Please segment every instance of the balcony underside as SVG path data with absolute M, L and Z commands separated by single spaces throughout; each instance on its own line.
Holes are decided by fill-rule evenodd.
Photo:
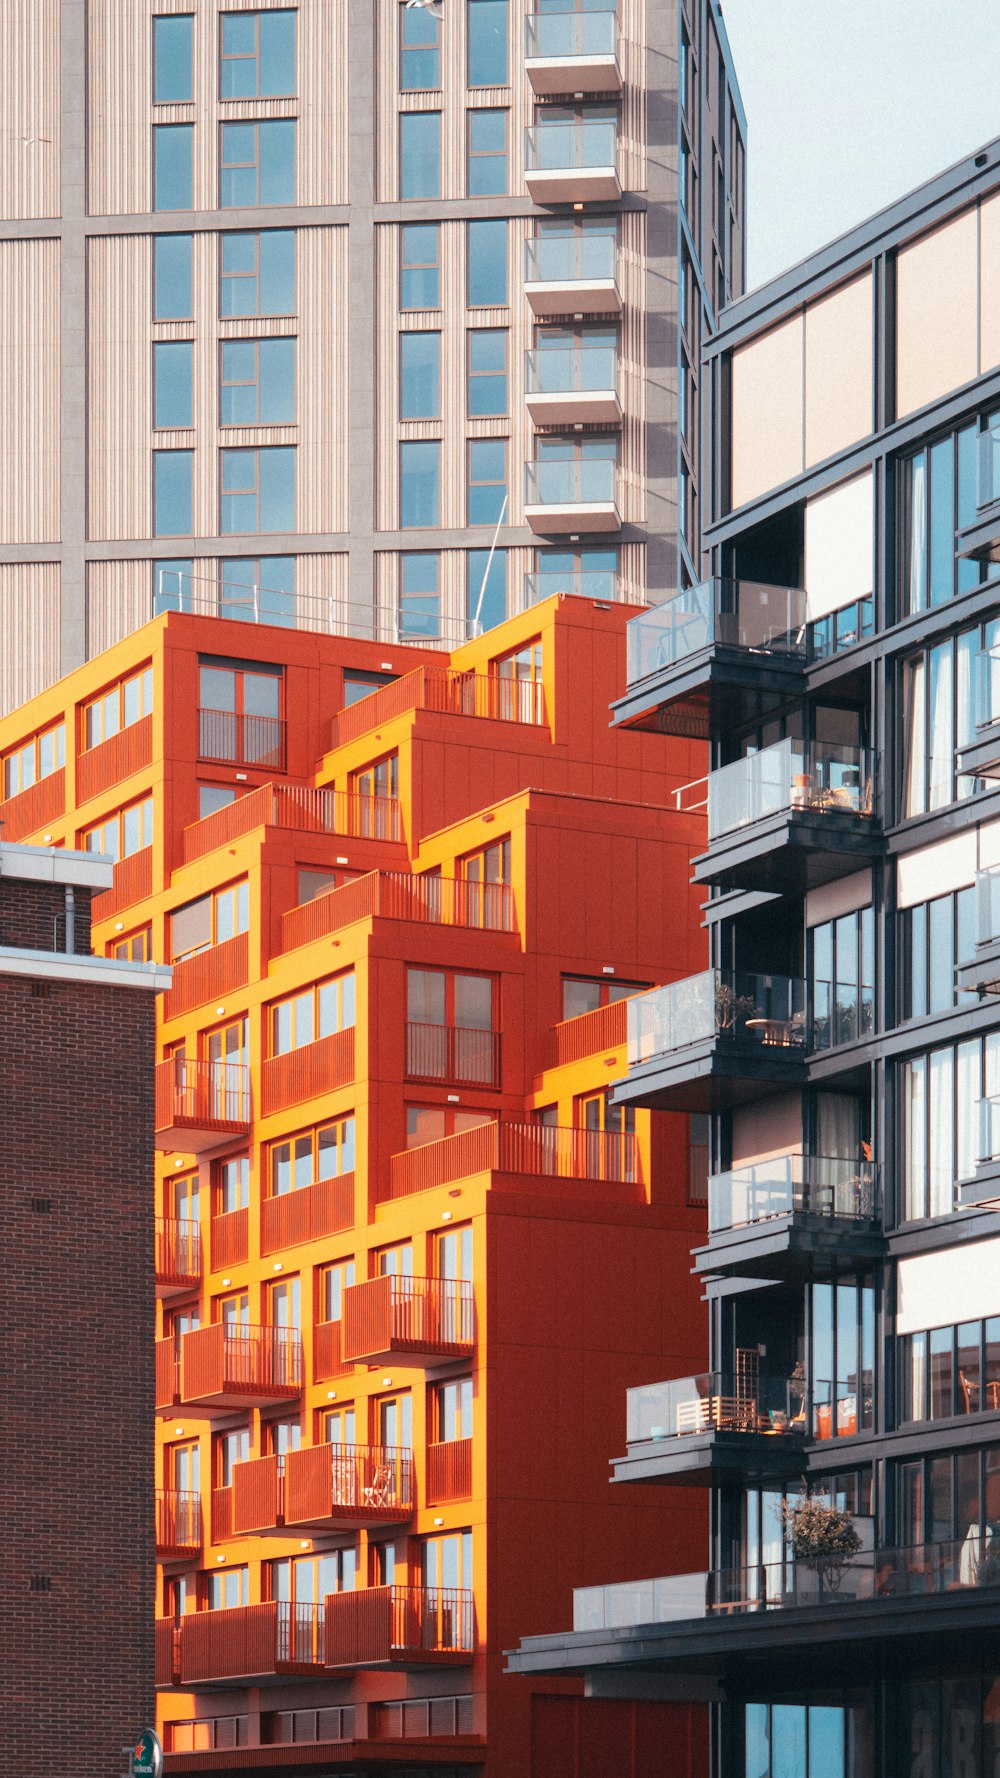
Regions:
M 862 1264 L 880 1258 L 886 1245 L 882 1233 L 871 1221 L 795 1211 L 742 1227 L 714 1232 L 707 1246 L 694 1251 L 695 1267 L 699 1274 L 765 1278 L 777 1282 L 803 1282 L 816 1275 L 822 1275 L 839 1265 Z
M 626 1456 L 612 1460 L 614 1482 L 651 1483 L 681 1487 L 717 1485 L 728 1479 L 740 1479 L 753 1484 L 800 1475 L 803 1467 L 803 1445 L 801 1437 L 710 1428 L 690 1435 L 641 1440 L 629 1445 Z
M 603 53 L 556 56 L 526 56 L 525 67 L 533 92 L 539 95 L 586 95 L 603 94 L 621 90 L 622 77 L 617 55 L 611 50 Z
M 550 392 L 535 391 L 526 394 L 526 407 L 534 425 L 572 426 L 586 424 L 598 424 L 610 427 L 619 427 L 622 421 L 622 408 L 615 389 L 589 390 Z
M 1000 936 L 984 944 L 977 944 L 975 957 L 970 962 L 958 965 L 956 973 L 958 985 L 961 989 L 982 994 L 1000 994 Z
M 526 172 L 525 181 L 530 196 L 535 203 L 546 204 L 619 200 L 623 192 L 616 167 L 606 167 L 533 169 Z
M 1000 1209 L 1000 1158 L 980 1161 L 972 1178 L 960 1181 L 955 1189 L 958 1208 L 974 1208 L 978 1206 Z
M 983 509 L 973 524 L 960 531 L 957 538 L 958 552 L 961 556 L 991 563 L 1000 562 L 1000 502 Z
M 569 533 L 616 532 L 621 529 L 621 518 L 615 501 L 574 502 L 549 502 L 544 505 L 525 504 L 525 521 L 535 533 L 558 535 Z
M 175 1116 L 164 1127 L 156 1129 L 154 1136 L 154 1147 L 161 1151 L 200 1154 L 231 1143 L 248 1134 L 248 1125 L 245 1121 L 208 1120 Z
M 879 828 L 870 820 L 845 810 L 787 809 L 775 815 L 726 832 L 713 841 L 709 851 L 693 861 L 694 882 L 714 884 L 725 890 L 751 890 L 786 894 L 806 892 L 871 865 L 884 854 L 884 842 Z
M 960 773 L 989 778 L 1000 777 L 1000 722 L 994 722 L 977 731 L 976 739 L 957 750 L 956 765 Z
M 525 292 L 530 309 L 536 317 L 564 316 L 570 314 L 591 315 L 618 314 L 622 307 L 622 298 L 616 279 L 567 279 L 558 280 L 528 280 L 525 284 Z
M 215 1392 L 187 1396 L 182 1392 L 175 1407 L 161 1410 L 170 1416 L 181 1410 L 189 1416 L 209 1419 L 229 1415 L 239 1410 L 268 1407 L 284 1401 L 296 1400 L 301 1392 L 298 1387 L 276 1386 L 272 1388 L 249 1384 L 244 1387 L 239 1385 L 223 1385 Z
M 439 1766 L 450 1768 L 457 1766 L 481 1767 L 486 1757 L 486 1742 L 474 1737 L 420 1738 L 407 1736 L 403 1739 L 389 1738 L 268 1745 L 257 1748 L 243 1747 L 202 1752 L 167 1753 L 166 1770 L 169 1774 L 185 1774 L 185 1778 L 214 1778 L 215 1773 L 237 1771 L 281 1772 L 288 1778 L 324 1777 L 328 1772 L 346 1765 L 349 1771 L 389 1770 L 393 1774 Z
M 614 1085 L 613 1103 L 640 1105 L 655 1109 L 690 1112 L 720 1112 L 770 1095 L 806 1086 L 807 1073 L 804 1051 L 791 1045 L 737 1043 L 716 1037 L 630 1066 L 627 1077 Z
M 803 661 L 797 657 L 714 644 L 637 682 L 612 707 L 615 724 L 656 732 L 705 739 L 724 728 L 740 726 L 762 714 L 767 704 L 801 695 L 804 687 Z

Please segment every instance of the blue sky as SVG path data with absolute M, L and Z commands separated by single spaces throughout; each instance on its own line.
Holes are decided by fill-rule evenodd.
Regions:
M 1000 0 L 721 0 L 748 118 L 748 285 L 758 285 L 1000 133 Z

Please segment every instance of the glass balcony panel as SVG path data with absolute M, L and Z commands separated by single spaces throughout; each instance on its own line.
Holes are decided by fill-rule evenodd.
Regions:
M 688 589 L 630 621 L 627 638 L 627 675 L 630 686 L 652 673 L 676 665 L 713 643 L 718 645 L 806 659 L 806 598 L 805 591 L 752 582 L 715 578 Z
M 872 780 L 867 751 L 829 744 L 806 744 L 788 739 L 719 769 L 708 776 L 708 829 L 710 841 L 725 833 L 764 820 L 786 809 L 847 812 L 868 817 L 872 812 Z
M 616 166 L 617 126 L 613 119 L 596 119 L 582 122 L 546 122 L 529 127 L 526 133 L 526 166 L 528 171 L 554 171 L 566 169 L 607 168 Z
M 875 1169 L 871 1162 L 791 1153 L 711 1176 L 709 1183 L 709 1233 L 755 1224 L 781 1216 L 799 1213 L 870 1220 L 876 1214 Z
M 598 235 L 594 233 L 575 232 L 564 236 L 543 235 L 526 242 L 525 281 L 557 284 L 615 279 L 617 244 L 614 234 Z
M 617 390 L 617 351 L 613 344 L 599 346 L 540 348 L 526 352 L 526 388 L 528 393 L 555 394 Z
M 801 979 L 718 970 L 710 970 L 637 996 L 628 1000 L 628 1059 L 630 1066 L 687 1046 L 714 1038 L 804 1051 L 807 1044 L 805 985 Z
M 616 569 L 610 567 L 606 569 L 561 571 L 548 569 L 529 574 L 525 578 L 525 606 L 530 606 L 556 594 L 580 596 L 603 602 L 615 602 L 618 598 L 618 585 Z
M 1000 415 L 994 415 L 979 440 L 979 480 L 977 505 L 982 509 L 1000 500 Z
M 616 490 L 616 463 L 612 458 L 538 460 L 526 465 L 526 505 L 606 504 L 614 502 Z
M 986 1096 L 979 1101 L 979 1148 L 978 1161 L 980 1165 L 1000 1162 L 1000 1097 Z
M 707 1577 L 704 1572 L 574 1590 L 573 1631 L 600 1630 L 699 1618 L 705 1615 Z
M 986 728 L 1000 721 L 1000 646 L 980 651 L 976 656 L 975 675 L 975 720 L 977 729 Z
M 603 11 L 567 11 L 530 14 L 526 21 L 526 57 L 564 60 L 581 56 L 612 55 L 616 52 L 616 13 L 613 5 Z
M 798 1378 L 764 1376 L 753 1379 L 713 1372 L 627 1390 L 627 1442 L 685 1437 L 709 1431 L 736 1432 L 767 1435 L 797 1433 L 804 1436 L 808 1425 L 804 1383 Z
M 975 881 L 976 889 L 976 944 L 982 946 L 989 945 L 1000 939 L 1000 866 L 977 872 Z

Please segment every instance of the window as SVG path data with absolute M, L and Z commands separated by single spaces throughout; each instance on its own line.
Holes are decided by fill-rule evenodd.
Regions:
M 507 188 L 507 111 L 490 110 L 473 110 L 468 113 L 468 159 L 467 182 L 468 195 L 473 196 L 504 194 Z
M 221 234 L 220 311 L 222 317 L 294 314 L 296 305 L 295 286 L 295 233 L 291 230 L 268 230 L 257 232 L 229 232 Z
M 193 19 L 191 15 L 158 16 L 152 19 L 153 41 L 153 103 L 174 103 L 191 101 L 193 97 L 192 70 L 192 35 Z
M 439 247 L 438 224 L 406 224 L 400 230 L 400 306 L 401 310 L 436 309 L 439 305 Z
M 507 496 L 506 464 L 507 444 L 505 439 L 471 439 L 468 444 L 468 525 L 490 524 L 495 525 L 501 520 Z
M 406 552 L 401 555 L 399 627 L 401 637 L 438 636 L 440 625 L 440 610 L 438 584 L 439 558 L 437 552 Z
M 231 1487 L 233 1479 L 233 1472 L 236 1465 L 249 1459 L 250 1449 L 249 1428 L 241 1427 L 224 1433 L 216 1434 L 213 1439 L 214 1453 L 213 1471 L 217 1487 Z
M 282 446 L 253 449 L 225 449 L 221 450 L 221 504 L 220 529 L 223 534 L 266 532 L 292 532 L 295 527 L 295 449 Z
M 151 929 L 147 927 L 124 938 L 115 941 L 109 945 L 107 954 L 112 958 L 120 961 L 145 962 L 151 960 Z
M 955 971 L 957 966 L 974 959 L 976 947 L 975 914 L 975 887 L 971 886 L 910 907 L 901 912 L 900 1019 L 906 1020 L 948 1010 L 965 999 L 956 986 Z
M 400 91 L 434 90 L 440 88 L 440 20 L 425 7 L 414 8 L 403 5 L 399 8 L 400 42 Z
M 355 1283 L 355 1264 L 352 1259 L 324 1266 L 319 1273 L 318 1310 L 318 1320 L 322 1323 L 340 1320 L 342 1316 L 344 1291 Z
M 974 522 L 977 515 L 977 428 L 974 423 L 902 460 L 899 465 L 900 616 L 948 602 L 956 594 L 977 586 L 981 575 L 980 563 L 964 558 L 955 563 L 955 531 Z
M 192 236 L 188 234 L 160 234 L 153 238 L 153 320 L 188 319 L 193 316 L 192 286 Z
M 154 427 L 190 427 L 193 422 L 193 392 L 192 379 L 193 345 L 190 341 L 156 342 L 153 346 L 153 385 Z
M 461 880 L 478 883 L 496 883 L 509 884 L 511 880 L 511 852 L 509 835 L 482 849 L 458 859 L 458 870 Z
M 196 1441 L 166 1447 L 164 1451 L 164 1470 L 167 1486 L 185 1494 L 198 1493 L 200 1488 L 200 1447 Z
M 320 1437 L 323 1444 L 350 1445 L 355 1443 L 356 1435 L 356 1425 L 355 1410 L 353 1405 L 336 1409 L 324 1411 L 320 1416 Z
M 82 737 L 84 749 L 89 749 L 139 721 L 152 712 L 153 704 L 153 666 L 148 666 L 120 681 L 83 707 L 82 718 Z
M 507 54 L 508 12 L 507 0 L 468 0 L 468 86 L 504 86 L 508 79 L 508 58 Z
M 400 335 L 400 418 L 405 420 L 440 417 L 440 332 L 409 332 Z
M 468 221 L 467 225 L 467 303 L 469 307 L 502 306 L 508 302 L 507 223 L 505 219 L 496 219 Z
M 537 602 L 556 593 L 570 593 L 605 601 L 614 601 L 617 596 L 617 549 L 600 546 L 581 546 L 574 549 L 543 547 L 536 552 L 536 572 L 530 583 L 531 603 Z
M 296 90 L 295 69 L 295 13 L 291 10 L 269 10 L 256 13 L 223 13 L 220 18 L 220 98 L 227 99 L 294 95 Z
M 540 684 L 542 679 L 542 645 L 540 640 L 534 640 L 519 648 L 490 662 L 490 672 L 497 677 L 514 680 L 520 683 Z
M 104 853 L 117 861 L 132 855 L 152 844 L 153 834 L 153 798 L 148 796 L 109 815 L 81 835 L 82 846 L 87 851 Z
M 411 1276 L 413 1272 L 413 1258 L 412 1243 L 407 1242 L 382 1249 L 375 1255 L 376 1267 L 375 1276 Z
M 65 722 L 61 721 L 35 735 L 3 758 L 3 799 L 9 799 L 63 768 L 65 764 Z
M 301 1280 L 297 1275 L 268 1285 L 265 1292 L 267 1323 L 269 1327 L 296 1330 L 301 1330 Z
M 355 1120 L 352 1114 L 270 1146 L 270 1190 L 273 1197 L 308 1187 L 319 1182 L 352 1173 L 355 1165 Z
M 531 282 L 552 283 L 573 282 L 613 284 L 616 276 L 617 223 L 614 217 L 569 216 L 540 219 L 536 222 L 534 238 L 528 240 L 526 252 L 527 279 Z
M 266 1447 L 264 1455 L 276 1455 L 279 1459 L 279 1468 L 283 1473 L 284 1465 L 283 1460 L 290 1451 L 302 1448 L 302 1424 L 298 1419 L 262 1422 L 261 1428 L 262 1442 Z
M 472 1433 L 473 1393 L 473 1382 L 471 1377 L 465 1377 L 435 1386 L 433 1393 L 433 1434 L 436 1442 L 449 1442 L 470 1437 Z
M 250 1162 L 247 1154 L 220 1161 L 216 1166 L 215 1191 L 215 1215 L 227 1214 L 247 1208 L 249 1203 Z
M 743 1706 L 746 1778 L 783 1778 L 794 1773 L 796 1778 L 852 1778 L 861 1768 L 856 1759 L 863 1760 L 862 1750 L 873 1743 L 873 1713 L 871 1692 L 861 1688 L 850 1692 L 823 1690 L 816 1702 L 748 1703 Z M 909 1730 L 899 1746 L 925 1748 L 925 1740 L 912 1739 Z
M 978 1159 L 993 1158 L 992 1102 L 1000 1092 L 1000 1032 L 990 1032 L 984 1039 L 974 1038 L 955 1046 L 945 1046 L 903 1062 L 899 1076 L 899 1097 L 903 1151 L 903 1219 L 909 1220 L 950 1215 L 954 1208 L 954 1182 L 973 1177 Z M 984 1122 L 981 1129 L 976 1114 L 977 1101 L 983 1103 Z
M 1000 1410 L 1000 1317 L 993 1317 L 906 1335 L 897 1339 L 900 1423 L 931 1420 Z
M 814 1438 L 821 1439 L 849 1436 L 872 1429 L 874 1422 L 875 1333 L 874 1287 L 870 1274 L 862 1277 L 842 1277 L 831 1283 L 814 1283 L 811 1292 L 811 1391 Z
M 207 1578 L 207 1606 L 209 1610 L 231 1609 L 247 1605 L 249 1596 L 248 1567 L 244 1565 L 210 1573 Z
M 279 1055 L 322 1039 L 330 1034 L 355 1026 L 355 974 L 351 971 L 309 987 L 294 996 L 280 1002 L 271 1009 L 271 1055 Z
M 153 451 L 153 505 L 154 536 L 191 535 L 193 529 L 192 518 L 192 484 L 193 452 L 189 450 Z
M 300 1605 L 321 1605 L 327 1595 L 355 1588 L 357 1563 L 355 1548 L 349 1547 L 309 1556 L 275 1559 L 268 1563 L 271 1600 Z M 322 1662 L 322 1617 L 318 1614 L 314 1623 L 298 1615 L 295 1620 L 295 1659 Z
M 955 751 L 975 738 L 976 720 L 974 691 L 977 654 L 1000 644 L 1000 620 L 994 619 L 982 626 L 976 625 L 923 650 L 902 663 L 902 815 L 911 816 L 947 806 L 951 802 L 969 797 L 982 788 L 982 781 L 956 772 Z
M 225 941 L 249 929 L 249 886 L 246 878 L 223 888 L 201 897 L 173 911 L 170 916 L 171 959 L 173 964 Z
M 473 1278 L 473 1234 L 471 1225 L 468 1224 L 434 1235 L 433 1275 L 438 1279 L 471 1282 Z
M 220 566 L 217 614 L 220 618 L 267 623 L 276 626 L 295 627 L 295 558 L 290 556 L 271 556 L 262 558 L 227 558 Z
M 436 441 L 408 441 L 400 443 L 400 524 L 402 528 L 423 527 L 435 527 L 439 524 L 440 444 Z
M 394 798 L 398 797 L 398 772 L 399 760 L 398 753 L 392 753 L 353 774 L 351 788 L 361 798 L 383 797 Z
M 333 872 L 324 870 L 300 869 L 298 873 L 298 905 L 303 905 L 308 902 L 336 887 L 340 884 L 351 879 L 351 873 Z
M 212 657 L 201 657 L 199 664 L 199 749 L 201 757 L 243 763 L 281 767 L 282 754 L 281 739 L 282 668 L 269 669 L 258 663 L 242 666 Z
M 295 376 L 295 340 L 291 338 L 270 338 L 258 340 L 225 340 L 220 345 L 220 426 L 237 426 L 294 423 L 296 416 Z
M 571 1019 L 644 991 L 645 984 L 606 978 L 600 979 L 569 976 L 563 976 L 562 981 L 562 1020 Z
M 199 819 L 203 819 L 232 804 L 237 798 L 237 790 L 229 786 L 202 783 L 198 786 L 199 806 Z
M 963 1546 L 955 1551 L 956 1582 L 969 1586 L 977 1580 L 982 1541 L 994 1558 L 995 1524 L 1000 1515 L 1000 1447 L 994 1444 L 979 1448 L 947 1452 L 894 1465 L 895 1475 L 886 1478 L 890 1484 L 895 1480 L 896 1540 L 905 1547 L 947 1544 Z M 922 1750 L 927 1744 L 922 1737 L 919 1744 Z M 941 1770 L 936 1763 L 929 1772 Z
M 155 211 L 190 210 L 193 206 L 193 124 L 153 125 L 153 178 L 154 184 L 153 207 Z
M 468 333 L 468 361 L 467 410 L 470 417 L 506 415 L 508 406 L 507 381 L 507 329 L 475 329 Z
M 812 1035 L 814 1047 L 819 1049 L 857 1040 L 871 1033 L 875 1026 L 874 996 L 875 948 L 873 909 L 869 906 L 814 927 L 810 934 L 811 960 L 809 979 L 812 1004 Z
M 480 1111 L 469 1111 L 446 1105 L 408 1105 L 407 1110 L 407 1148 L 414 1148 L 495 1121 L 493 1114 Z
M 423 1583 L 428 1588 L 472 1590 L 472 1532 L 467 1530 L 425 1539 L 420 1543 L 420 1570 Z M 462 1646 L 460 1624 L 456 1622 L 449 1638 L 454 1637 L 454 1646 Z
M 436 198 L 440 195 L 440 112 L 413 112 L 400 114 L 399 123 L 400 193 L 401 200 Z
M 493 977 L 412 967 L 407 969 L 407 1074 L 412 1078 L 488 1086 L 498 1085 L 498 1039 L 496 1035 L 496 987 Z
M 412 1397 L 408 1391 L 391 1397 L 382 1397 L 376 1403 L 376 1424 L 378 1432 L 378 1443 L 384 1448 L 408 1450 L 412 1448 Z
M 490 629 L 503 622 L 507 615 L 507 551 L 498 548 L 491 553 L 488 549 L 467 551 L 467 616 L 470 626 L 470 634 L 477 634 Z
M 220 208 L 291 205 L 295 203 L 295 121 L 290 119 L 223 123 L 220 132 L 220 202 Z

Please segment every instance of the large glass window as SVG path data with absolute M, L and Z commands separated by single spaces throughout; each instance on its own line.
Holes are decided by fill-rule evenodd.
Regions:
M 978 1450 L 972 1449 L 895 1464 L 895 1479 L 896 1542 L 907 1548 L 954 1543 L 956 1578 L 958 1584 L 974 1584 L 980 1553 L 980 1537 L 989 1545 L 997 1537 L 994 1528 L 1000 1521 L 1000 1445 L 990 1445 Z
M 468 442 L 467 518 L 470 526 L 485 524 L 496 525 L 501 517 L 507 495 L 507 440 L 494 438 L 490 439 L 473 439 Z
M 221 944 L 249 929 L 249 886 L 245 878 L 194 900 L 173 911 L 170 916 L 171 963 L 175 963 L 195 954 Z
M 597 545 L 566 549 L 554 546 L 538 548 L 536 559 L 536 571 L 528 586 L 533 603 L 557 593 L 574 593 L 604 601 L 613 601 L 617 596 L 618 557 L 616 548 Z
M 937 809 L 973 794 L 982 787 L 980 779 L 956 772 L 955 751 L 973 740 L 976 730 L 975 686 L 976 658 L 982 649 L 994 649 L 1000 642 L 1000 620 L 994 619 L 982 626 L 976 625 L 923 650 L 902 662 L 902 815 L 911 816 Z
M 220 348 L 220 426 L 234 426 L 294 423 L 296 415 L 295 386 L 295 338 L 266 338 L 257 340 L 224 340 Z
M 956 594 L 976 586 L 981 576 L 980 563 L 966 559 L 955 562 L 955 530 L 975 522 L 977 507 L 977 429 L 974 423 L 900 461 L 899 466 L 900 513 L 900 615 L 911 614 L 948 601 Z
M 874 910 L 869 906 L 812 928 L 810 936 L 811 962 L 809 979 L 812 1007 L 812 1031 L 814 1048 L 824 1048 L 858 1040 L 874 1031 L 874 987 L 875 969 Z
M 439 236 L 437 223 L 404 224 L 400 232 L 400 306 L 402 310 L 435 309 L 439 306 Z
M 1000 1410 L 1000 1316 L 903 1335 L 897 1341 L 900 1422 L 923 1421 Z
M 495 109 L 469 110 L 468 120 L 467 191 L 470 196 L 504 194 L 507 189 L 507 134 L 508 114 L 506 110 Z
M 508 406 L 507 381 L 507 329 L 471 329 L 467 335 L 468 349 L 468 371 L 467 410 L 470 417 L 485 417 L 506 415 Z
M 117 861 L 128 857 L 152 844 L 153 836 L 153 798 L 148 796 L 110 814 L 83 832 L 81 842 L 83 849 L 108 855 Z
M 82 713 L 82 739 L 84 748 L 88 750 L 152 713 L 153 705 L 153 668 L 148 666 L 123 679 L 84 705 Z
M 874 1426 L 875 1328 L 874 1284 L 870 1275 L 813 1284 L 811 1292 L 811 1394 L 814 1438 L 819 1439 L 853 1436 Z
M 400 91 L 434 90 L 440 88 L 440 18 L 427 7 L 414 7 L 403 4 L 399 9 L 400 47 Z
M 440 195 L 440 112 L 413 112 L 400 114 L 399 123 L 400 198 L 404 200 L 435 198 Z
M 835 1691 L 814 1693 L 808 1700 L 780 1703 L 748 1703 L 743 1706 L 744 1778 L 865 1778 L 872 1772 L 874 1719 L 871 1694 L 861 1689 L 854 1692 Z
M 435 1386 L 433 1393 L 434 1408 L 433 1419 L 433 1434 L 437 1442 L 448 1442 L 472 1437 L 473 1399 L 473 1382 L 471 1377 L 465 1377 Z
M 270 1184 L 272 1196 L 277 1196 L 353 1172 L 355 1163 L 355 1120 L 352 1114 L 273 1145 L 270 1150 Z
M 440 482 L 440 444 L 436 441 L 404 441 L 399 448 L 400 478 L 400 524 L 402 528 L 419 527 L 436 527 L 439 522 Z
M 486 550 L 472 550 L 467 552 L 467 617 L 475 632 L 488 630 L 503 622 L 507 615 L 507 551 L 500 549 L 492 551 Z
M 295 447 L 282 447 L 251 449 L 225 449 L 221 451 L 221 497 L 220 530 L 223 534 L 258 532 L 290 532 L 295 530 Z
M 22 744 L 3 757 L 3 797 L 8 799 L 31 787 L 37 782 L 63 768 L 65 764 L 65 721 L 60 721 Z
M 223 13 L 220 18 L 220 96 L 224 99 L 287 96 L 295 94 L 295 12 L 291 10 L 269 10 L 255 13 L 238 12 Z
M 975 955 L 975 887 L 970 885 L 960 890 L 907 908 L 900 915 L 901 938 L 900 949 L 900 1018 L 906 1020 L 948 1010 L 966 997 L 957 987 L 955 972 L 958 965 L 971 961 Z
M 271 1053 L 276 1056 L 310 1044 L 355 1025 L 355 975 L 352 971 L 311 986 L 280 1002 L 271 1009 Z
M 399 619 L 400 635 L 407 637 L 438 637 L 440 627 L 439 577 L 439 555 L 435 552 L 406 552 L 401 555 Z
M 949 1215 L 953 1212 L 956 1181 L 973 1177 L 983 1138 L 977 1108 L 980 1101 L 1000 1095 L 1000 1031 L 953 1046 L 944 1046 L 902 1062 L 899 1072 L 899 1098 L 903 1155 L 903 1219 L 910 1220 Z
M 412 419 L 437 418 L 440 414 L 440 333 L 420 331 L 399 334 L 400 362 L 400 419 Z
M 153 103 L 168 103 L 189 102 L 193 97 L 192 72 L 192 37 L 193 17 L 189 13 L 180 15 L 154 17 L 152 21 L 153 39 Z
M 295 557 L 277 555 L 257 558 L 227 558 L 220 565 L 219 574 L 217 615 L 222 618 L 266 623 L 286 627 L 295 627 Z
M 486 219 L 467 222 L 467 303 L 469 307 L 505 306 L 508 300 L 507 223 L 506 219 Z
M 220 313 L 223 318 L 244 316 L 293 314 L 296 307 L 295 284 L 295 232 L 291 230 L 267 230 L 259 232 L 241 231 L 222 233 L 221 240 Z
M 193 124 L 162 124 L 153 127 L 153 167 L 154 185 L 153 208 L 158 211 L 191 209 L 193 204 Z
M 220 208 L 291 205 L 295 202 L 295 121 L 291 119 L 222 123 L 220 133 Z
M 153 320 L 190 319 L 193 314 L 192 285 L 192 236 L 188 234 L 163 234 L 153 237 Z
M 189 450 L 153 452 L 153 527 L 155 536 L 188 535 L 192 533 L 192 486 L 193 452 Z
M 153 346 L 153 384 L 154 428 L 190 427 L 193 422 L 193 343 L 189 341 L 156 342 Z
M 468 56 L 468 86 L 504 86 L 508 79 L 508 7 L 507 0 L 468 0 L 467 52 Z
M 352 1259 L 324 1266 L 319 1274 L 318 1317 L 320 1322 L 340 1321 L 342 1315 L 344 1291 L 355 1283 L 355 1264 Z

